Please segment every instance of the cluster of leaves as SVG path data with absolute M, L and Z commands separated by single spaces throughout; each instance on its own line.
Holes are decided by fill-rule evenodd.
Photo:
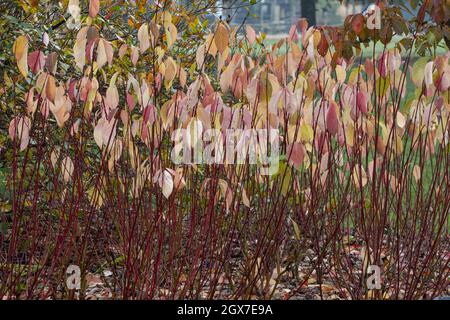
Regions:
M 339 274 L 338 285 L 348 273 L 348 286 L 340 293 L 345 297 L 361 297 L 370 294 L 359 288 L 366 268 L 355 277 L 351 262 L 337 259 L 348 252 L 339 243 L 351 227 L 366 248 L 365 267 L 369 262 L 386 263 L 386 288 L 381 297 L 416 297 L 426 292 L 432 296 L 441 293 L 448 278 L 449 153 L 450 77 L 449 55 L 423 57 L 409 68 L 416 35 L 387 50 L 393 32 L 407 36 L 412 32 L 397 8 L 383 8 L 383 29 L 368 31 L 364 15 L 350 16 L 342 28 L 309 27 L 303 19 L 291 28 L 288 36 L 269 48 L 252 27 L 232 27 L 222 20 L 210 28 L 186 10 L 179 10 L 175 1 L 136 1 L 134 16 L 123 17 L 128 7 L 108 1 L 91 0 L 84 4 L 70 0 L 61 9 L 64 23 L 43 31 L 22 32 L 11 45 L 16 74 L 6 75 L 0 91 L 9 114 L 8 129 L 11 162 L 8 184 L 12 202 L 12 228 L 2 234 L 0 274 L 9 274 L 0 286 L 0 293 L 13 297 L 24 290 L 12 265 L 22 253 L 26 258 L 22 266 L 36 281 L 26 280 L 26 294 L 30 297 L 40 288 L 40 294 L 57 296 L 59 286 L 48 278 L 63 274 L 67 264 L 74 261 L 86 271 L 99 252 L 114 271 L 123 276 L 120 286 L 124 297 L 195 296 L 206 282 L 210 285 L 209 297 L 216 295 L 210 283 L 217 283 L 219 274 L 226 273 L 230 246 L 236 239 L 246 250 L 240 278 L 235 284 L 234 296 L 250 296 L 259 282 L 266 298 L 273 269 L 287 266 L 277 252 L 293 237 L 301 248 L 312 246 L 319 258 L 313 269 L 321 280 L 323 256 L 335 253 L 332 272 Z M 277 129 L 280 134 L 281 164 L 274 176 L 263 176 L 258 166 L 225 163 L 210 165 L 191 163 L 177 165 L 171 162 L 172 137 L 179 128 L 190 131 L 189 146 L 195 146 L 205 130 L 212 128 L 224 133 L 228 129 Z M 380 55 L 362 60 L 361 45 L 379 40 L 386 46 Z M 237 141 L 243 149 L 248 149 L 249 140 Z M 202 271 L 205 260 L 211 265 L 211 271 Z M 122 258 L 122 270 L 117 265 L 117 254 Z M 429 0 L 419 10 L 430 10 Z M 409 80 L 415 91 L 406 92 Z M 95 223 L 105 223 L 103 228 L 94 228 Z M 425 19 L 419 15 L 418 25 Z

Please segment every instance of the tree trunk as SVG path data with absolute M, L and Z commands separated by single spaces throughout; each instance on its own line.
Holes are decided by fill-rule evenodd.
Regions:
M 308 20 L 308 21 L 309 26 L 316 25 L 316 15 L 315 0 L 301 0 L 301 15 Z

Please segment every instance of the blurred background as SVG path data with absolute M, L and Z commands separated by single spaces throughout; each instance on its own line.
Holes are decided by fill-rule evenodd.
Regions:
M 345 17 L 351 14 L 360 13 L 371 4 L 375 2 L 374 0 L 266 0 L 221 0 L 216 2 L 216 9 L 207 18 L 213 21 L 221 18 L 228 21 L 231 25 L 239 25 L 244 22 L 253 26 L 256 31 L 260 31 L 265 33 L 270 37 L 280 37 L 288 33 L 292 24 L 297 22 L 299 18 L 303 17 L 308 19 L 309 25 L 341 25 L 344 21 Z M 183 0 L 189 7 L 190 0 Z M 398 2 L 401 0 L 394 0 L 388 2 Z M 405 12 L 405 18 L 409 18 Z
M 347 15 L 363 11 L 371 2 L 370 0 L 345 0 L 341 3 L 337 0 L 265 0 L 253 1 L 231 0 L 222 0 L 219 6 L 221 9 L 218 15 L 222 14 L 223 17 L 230 19 L 232 24 L 240 24 L 245 18 L 247 23 L 253 26 L 255 30 L 263 32 L 269 35 L 286 34 L 293 23 L 295 23 L 301 17 L 307 18 L 310 25 L 318 24 L 337 25 L 342 23 Z M 248 6 L 250 2 L 254 4 Z

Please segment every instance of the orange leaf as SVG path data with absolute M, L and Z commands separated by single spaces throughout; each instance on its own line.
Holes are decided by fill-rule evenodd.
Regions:
M 352 29 L 356 34 L 360 34 L 362 31 L 364 27 L 364 24 L 365 20 L 363 15 L 362 14 L 358 14 L 352 17 Z
M 223 52 L 227 46 L 228 48 L 229 40 L 229 33 L 227 29 L 224 24 L 220 23 L 217 28 L 214 40 L 217 48 L 220 53 L 224 53 Z
M 55 79 L 52 75 L 48 75 L 45 92 L 46 94 L 46 98 L 50 100 L 53 104 L 55 102 L 56 90 L 56 86 Z
M 327 41 L 324 33 L 322 31 L 321 34 L 320 41 L 317 48 L 318 52 L 322 57 L 326 55 L 329 47 L 329 45 Z

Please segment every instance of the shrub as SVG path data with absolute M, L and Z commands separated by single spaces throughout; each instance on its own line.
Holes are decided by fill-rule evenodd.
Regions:
M 321 299 L 331 291 L 341 298 L 406 299 L 436 297 L 447 290 L 449 275 L 449 147 L 450 77 L 449 54 L 417 57 L 414 50 L 423 30 L 416 28 L 412 35 L 403 30 L 408 27 L 396 8 L 383 8 L 383 30 L 368 30 L 363 15 L 350 16 L 343 27 L 310 27 L 302 20 L 291 28 L 289 35 L 271 46 L 249 26 L 231 26 L 221 20 L 209 29 L 198 18 L 179 11 L 171 1 L 158 2 L 147 9 L 137 6 L 135 16 L 116 26 L 109 20 L 123 9 L 93 0 L 81 8 L 72 0 L 66 9 L 71 18 L 57 32 L 36 36 L 41 31 L 19 34 L 13 45 L 16 72 L 5 75 L 1 101 L 9 111 L 5 204 L 12 208 L 1 217 L 0 250 L 0 295 L 9 298 L 86 298 L 88 274 L 111 271 L 113 276 L 104 279 L 113 298 L 140 299 L 222 298 L 273 298 L 280 284 L 290 279 L 296 284 L 284 298 L 298 294 L 306 284 L 317 283 Z M 266 176 L 262 166 L 245 159 L 244 163 L 174 163 L 171 156 L 177 143 L 172 138 L 179 128 L 188 130 L 188 153 L 209 128 L 226 133 L 227 129 L 276 129 L 280 139 L 280 155 L 277 173 Z M 367 267 L 373 265 L 382 267 L 382 289 L 370 290 L 366 287 Z M 81 267 L 81 290 L 68 289 L 66 271 L 69 265 Z M 371 41 L 383 43 L 381 52 L 362 49 Z M 390 39 L 393 33 L 403 34 L 402 40 L 394 44 Z M 249 147 L 248 141 L 240 140 L 241 151 Z M 305 256 L 314 257 L 305 265 Z

